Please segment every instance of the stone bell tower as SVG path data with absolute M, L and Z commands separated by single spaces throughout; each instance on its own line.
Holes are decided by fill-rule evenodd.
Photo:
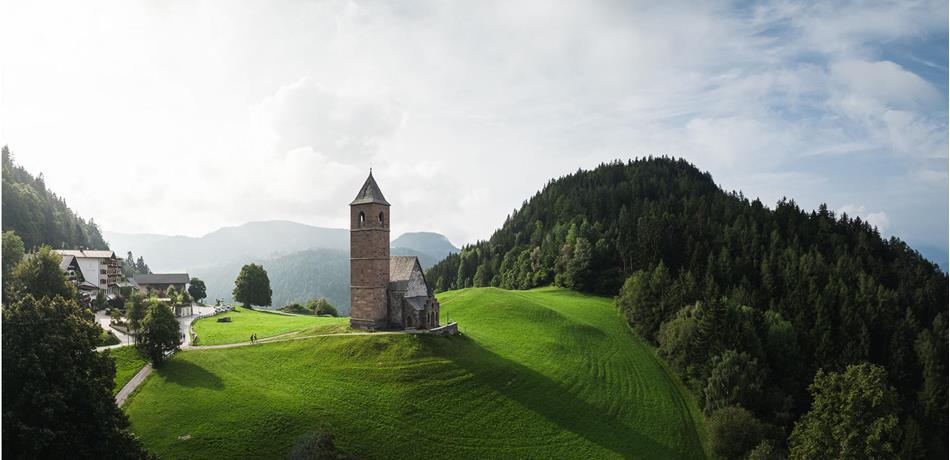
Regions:
M 356 329 L 375 330 L 386 328 L 388 319 L 388 288 L 390 280 L 390 204 L 386 201 L 371 172 L 356 197 L 350 204 L 351 224 L 350 244 L 351 296 L 351 327 Z

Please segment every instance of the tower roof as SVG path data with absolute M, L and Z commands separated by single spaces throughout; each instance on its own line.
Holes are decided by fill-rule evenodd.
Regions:
M 390 206 L 390 203 L 387 202 L 382 193 L 372 174 L 372 170 L 370 173 L 364 184 L 361 188 L 356 197 L 350 204 L 351 206 L 361 204 L 375 203 Z

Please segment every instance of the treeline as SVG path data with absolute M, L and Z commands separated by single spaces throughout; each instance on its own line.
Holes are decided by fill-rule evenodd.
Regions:
M 772 211 L 759 201 L 719 189 L 709 175 L 680 159 L 650 158 L 621 163 L 615 162 L 555 180 L 512 213 L 490 239 L 467 247 L 431 268 L 425 276 L 440 290 L 485 286 L 519 289 L 555 284 L 582 291 L 618 296 L 618 306 L 637 333 L 659 347 L 659 351 L 687 383 L 716 427 L 745 417 L 755 422 L 757 439 L 769 442 L 779 453 L 788 447 L 785 439 L 814 402 L 818 370 L 831 373 L 826 381 L 857 375 L 875 375 L 877 367 L 886 370 L 885 389 L 896 392 L 892 408 L 899 423 L 878 438 L 883 450 L 908 459 L 944 455 L 947 448 L 947 275 L 897 238 L 882 239 L 877 230 L 859 218 L 834 214 L 825 207 L 805 213 L 791 200 L 781 200 Z M 871 370 L 850 365 L 871 364 Z
M 8 147 L 4 146 L 2 150 L 2 230 L 15 232 L 22 240 L 27 251 L 31 251 L 43 244 L 59 249 L 66 248 L 109 249 L 93 219 L 86 221 L 74 213 L 66 204 L 64 199 L 47 189 L 42 175 L 34 177 L 22 167 L 16 164 Z M 112 180 L 107 176 L 100 179 L 108 182 Z M 103 183 L 103 190 L 109 188 Z
M 281 306 L 297 303 L 304 303 L 312 299 L 326 298 L 331 304 L 338 307 L 341 315 L 349 314 L 349 285 L 348 252 L 330 249 L 311 249 L 267 259 L 259 259 L 252 261 L 266 267 L 272 291 L 272 305 Z M 217 265 L 200 267 L 191 271 L 204 280 L 208 286 L 208 296 L 209 300 L 221 299 L 226 302 L 232 300 L 231 288 L 245 261 L 235 261 Z

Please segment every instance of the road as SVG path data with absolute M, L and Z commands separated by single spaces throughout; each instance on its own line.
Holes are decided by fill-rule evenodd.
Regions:
M 190 346 L 191 338 L 189 332 L 191 323 L 200 316 L 210 314 L 214 312 L 214 306 L 193 306 L 193 315 L 185 317 L 176 318 L 179 323 L 181 333 L 186 337 L 182 345 L 182 348 Z M 125 346 L 134 343 L 134 339 L 128 335 L 110 327 L 111 318 L 102 311 L 96 313 L 96 322 L 104 329 L 113 333 L 120 339 L 120 343 L 115 345 L 105 346 L 96 348 L 97 351 Z

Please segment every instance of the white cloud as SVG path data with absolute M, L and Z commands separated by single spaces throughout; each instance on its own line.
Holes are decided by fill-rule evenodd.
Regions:
M 852 218 L 859 217 L 880 231 L 883 235 L 890 225 L 890 221 L 886 212 L 882 211 L 872 212 L 868 212 L 864 205 L 847 204 L 837 210 L 838 215 L 845 213 Z
M 274 133 L 277 142 L 276 151 L 281 152 L 307 147 L 345 163 L 364 163 L 377 152 L 382 141 L 392 134 L 401 122 L 402 115 L 396 104 L 384 94 L 373 94 L 369 90 L 355 91 L 347 93 L 331 91 L 309 77 L 304 77 L 293 83 L 279 88 L 275 95 L 264 100 L 260 107 L 262 116 Z
M 746 11 L 729 4 L 672 2 L 635 4 L 511 2 L 449 3 L 403 2 L 396 4 L 350 1 L 306 2 L 293 0 L 271 4 L 244 2 L 156 5 L 131 0 L 96 9 L 72 2 L 60 6 L 67 20 L 49 17 L 48 8 L 20 2 L 0 22 L 0 137 L 29 169 L 40 173 L 83 216 L 91 216 L 111 230 L 196 234 L 251 220 L 286 218 L 319 225 L 345 225 L 345 209 L 371 164 L 394 209 L 394 230 L 441 230 L 458 244 L 488 237 L 508 213 L 549 179 L 619 157 L 668 154 L 686 157 L 729 189 L 741 190 L 770 204 L 785 195 L 804 205 L 860 202 L 892 213 L 872 217 L 895 232 L 938 235 L 946 231 L 916 214 L 947 214 L 935 197 L 947 188 L 947 116 L 945 88 L 882 50 L 886 44 L 946 36 L 946 2 L 818 3 L 773 1 Z M 120 178 L 127 192 L 103 197 L 76 171 L 85 167 Z M 925 210 L 909 204 L 936 202 Z

